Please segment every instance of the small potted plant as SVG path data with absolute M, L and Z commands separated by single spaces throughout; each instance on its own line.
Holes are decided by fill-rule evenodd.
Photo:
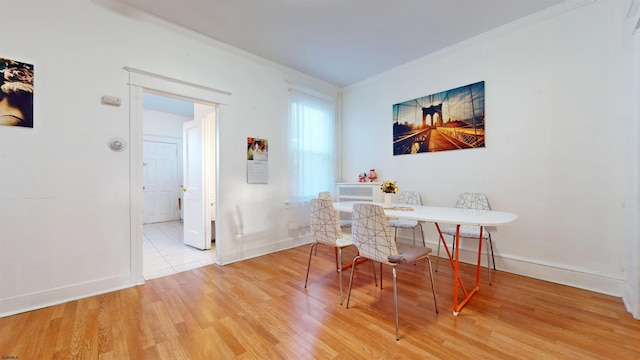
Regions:
M 390 208 L 391 206 L 392 200 L 392 196 L 390 195 L 397 193 L 398 191 L 398 187 L 394 181 L 385 181 L 381 184 L 380 188 L 384 194 L 384 207 L 386 208 Z

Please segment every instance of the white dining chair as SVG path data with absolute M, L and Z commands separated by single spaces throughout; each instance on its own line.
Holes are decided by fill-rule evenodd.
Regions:
M 459 195 L 455 207 L 457 208 L 483 210 L 490 210 L 488 200 L 485 194 L 481 193 L 466 192 Z M 487 256 L 487 263 L 489 282 L 490 286 L 492 284 L 491 263 L 493 264 L 493 269 L 496 270 L 492 243 L 491 234 L 484 226 L 482 232 L 482 240 L 485 240 L 487 244 L 487 248 L 486 252 Z M 480 239 L 480 226 L 465 225 L 461 225 L 459 234 L 460 238 Z M 440 231 L 444 234 L 450 235 L 453 239 L 452 246 L 452 253 L 455 249 L 455 245 L 456 227 L 450 227 Z M 440 246 L 438 242 L 438 247 L 436 265 L 436 271 L 438 270 Z
M 413 245 L 415 246 L 416 237 L 415 233 L 417 228 L 421 229 L 419 230 L 422 238 L 423 246 L 426 246 L 422 225 L 419 221 L 415 220 L 407 219 L 392 219 L 388 222 L 390 226 L 395 229 L 394 239 L 397 239 L 397 235 L 398 229 L 411 229 L 413 233 Z M 421 197 L 419 192 L 415 191 L 401 191 L 398 197 L 398 201 L 400 204 L 420 206 L 422 205 Z
M 399 340 L 398 296 L 397 291 L 397 266 L 402 263 L 414 262 L 421 259 L 427 259 L 436 314 L 438 312 L 435 288 L 432 269 L 429 255 L 432 250 L 426 247 L 422 247 L 397 245 L 392 236 L 388 220 L 382 207 L 374 204 L 359 203 L 354 205 L 352 216 L 353 220 L 352 235 L 353 244 L 358 248 L 359 253 L 354 259 L 349 284 L 346 308 L 349 307 L 350 296 L 352 288 L 354 274 L 358 260 L 364 258 L 379 262 L 392 268 L 395 317 L 396 340 Z M 381 275 L 381 289 L 382 287 L 382 273 Z
M 338 223 L 336 213 L 331 200 L 323 199 L 311 199 L 311 216 L 310 223 L 314 241 L 311 245 L 305 282 L 305 289 L 306 289 L 308 281 L 312 255 L 317 246 L 321 244 L 332 246 L 337 250 L 338 256 L 338 260 L 337 267 L 339 275 L 340 301 L 341 306 L 343 302 L 343 287 L 342 270 L 343 266 L 342 255 L 342 249 L 349 246 L 353 245 L 350 234 L 344 234 L 341 229 Z
M 339 223 L 342 228 L 346 228 L 351 227 L 352 223 L 351 219 L 340 219 L 338 214 Z M 320 199 L 326 199 L 334 201 L 333 200 L 333 195 L 331 192 L 325 191 L 327 192 L 319 192 L 318 197 Z

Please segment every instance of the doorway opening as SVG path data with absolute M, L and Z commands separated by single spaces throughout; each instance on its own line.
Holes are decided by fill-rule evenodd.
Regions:
M 215 230 L 215 166 L 210 162 L 215 161 L 215 120 L 216 107 L 175 97 L 172 94 L 144 91 L 142 105 L 142 150 L 143 196 L 142 269 L 144 279 L 156 278 L 216 263 Z
M 144 184 L 143 173 L 143 101 L 144 93 L 148 93 L 215 107 L 215 124 L 207 134 L 214 134 L 213 139 L 218 140 L 220 124 L 224 123 L 228 116 L 230 108 L 228 104 L 233 96 L 231 92 L 154 73 L 130 67 L 124 67 L 129 74 L 129 85 L 130 139 L 131 144 L 129 148 L 130 166 L 130 259 L 132 283 L 140 285 L 145 283 L 143 272 L 143 219 L 144 201 L 143 188 Z M 219 150 L 217 142 L 210 147 L 215 150 L 215 156 L 212 160 L 205 158 L 205 164 L 211 167 L 212 171 L 205 171 L 204 174 L 213 173 L 212 177 L 215 181 L 214 191 L 220 195 L 218 166 Z M 224 255 L 225 241 L 218 236 L 221 226 L 217 226 L 213 231 L 216 240 L 215 263 L 220 264 Z M 224 223 L 224 213 L 218 212 L 220 206 L 217 202 L 213 207 L 201 205 L 200 207 L 205 215 L 201 221 L 205 221 L 204 217 L 213 213 L 218 224 Z M 212 231 L 203 225 L 202 230 Z M 183 202 L 182 209 L 187 208 Z M 190 217 L 184 215 L 182 219 Z

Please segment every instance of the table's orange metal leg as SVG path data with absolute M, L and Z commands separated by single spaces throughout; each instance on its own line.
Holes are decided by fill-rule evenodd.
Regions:
M 437 229 L 441 240 L 444 246 L 453 268 L 454 272 L 453 306 L 454 310 L 452 315 L 457 316 L 461 310 L 467 303 L 470 299 L 479 289 L 481 262 L 481 255 L 482 241 L 479 241 L 478 256 L 476 270 L 476 279 L 474 288 L 468 293 L 459 274 L 459 255 L 460 225 L 456 225 L 455 248 L 453 256 L 449 250 L 440 229 L 439 225 L 435 223 Z M 458 296 L 459 288 L 461 287 L 464 297 L 459 303 Z M 480 239 L 482 239 L 482 235 L 483 227 L 480 227 Z
M 466 305 L 473 295 L 477 292 L 479 288 L 480 272 L 481 250 L 482 246 L 482 241 L 479 241 L 478 254 L 478 261 L 476 269 L 476 280 L 474 288 L 467 294 L 465 290 L 465 298 L 458 304 L 457 293 L 456 289 L 457 287 L 457 281 L 456 283 L 456 288 L 454 288 L 454 316 L 457 316 L 461 309 Z M 459 229 L 460 225 L 457 225 L 456 236 L 456 257 L 455 262 L 457 266 L 459 260 Z M 459 276 L 458 270 L 456 266 L 455 274 Z M 480 236 L 482 236 L 482 228 L 481 226 Z
M 482 242 L 483 228 L 481 225 L 480 230 L 479 245 L 478 252 L 477 265 L 476 278 L 476 282 L 475 287 L 476 285 L 476 291 L 478 287 L 479 288 L 480 279 L 481 265 L 481 254 Z M 490 264 L 486 265 L 489 266 L 489 265 Z
M 441 231 L 438 223 L 434 223 L 438 231 L 442 244 L 443 244 L 448 257 L 453 269 L 457 268 L 454 262 L 454 259 L 445 241 Z M 463 289 L 465 295 L 466 297 L 466 291 L 463 283 L 461 278 L 458 275 L 457 279 Z

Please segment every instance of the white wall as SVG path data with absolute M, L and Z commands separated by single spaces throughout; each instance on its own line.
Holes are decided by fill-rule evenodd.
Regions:
M 182 124 L 186 121 L 192 120 L 194 119 L 182 116 L 168 113 L 151 110 L 143 110 L 143 131 L 144 135 L 162 136 L 182 139 L 183 128 Z
M 637 133 L 629 135 L 632 120 L 628 115 L 628 104 L 621 95 L 625 82 L 628 34 L 623 24 L 628 2 L 602 1 L 557 14 L 559 7 L 542 17 L 522 21 L 447 49 L 345 89 L 343 96 L 342 172 L 344 181 L 353 180 L 362 169 L 376 168 L 380 181 L 397 180 L 400 189 L 419 189 L 426 204 L 451 207 L 460 191 L 486 192 L 493 209 L 514 212 L 519 216 L 515 222 L 492 230 L 498 269 L 615 295 L 622 295 L 627 274 L 625 207 L 637 205 L 627 190 L 633 185 L 624 179 L 631 169 L 638 169 L 638 165 L 626 156 Z M 392 105 L 397 103 L 485 80 L 486 148 L 392 156 Z M 428 239 L 435 247 L 437 238 L 433 226 L 426 226 Z M 468 242 L 462 246 L 471 250 L 476 243 Z M 474 261 L 467 252 L 466 261 Z
M 627 309 L 632 313 L 635 318 L 640 319 L 640 267 L 639 263 L 640 255 L 639 226 L 640 202 L 638 197 L 640 188 L 639 177 L 639 167 L 629 166 L 627 170 L 629 204 L 633 203 L 635 198 L 635 206 L 626 206 L 626 224 L 627 230 L 625 250 L 625 258 L 629 268 L 623 300 Z M 631 105 L 628 110 L 631 121 L 628 135 L 629 149 L 627 153 L 627 157 L 630 164 L 638 164 L 640 157 L 639 128 L 640 116 L 640 69 L 640 33 L 638 29 L 640 25 L 640 0 L 632 0 L 626 21 L 627 33 L 632 36 L 628 43 L 630 56 L 627 58 L 629 73 L 624 93 L 626 97 L 626 102 Z
M 131 271 L 138 256 L 132 253 L 130 214 L 130 170 L 130 148 L 123 152 L 112 152 L 106 142 L 115 135 L 129 140 L 129 73 L 122 68 L 128 66 L 189 82 L 231 92 L 227 102 L 228 116 L 218 123 L 219 212 L 217 245 L 222 264 L 300 244 L 305 240 L 288 237 L 286 218 L 282 216 L 287 193 L 286 158 L 287 80 L 334 95 L 336 88 L 191 33 L 138 14 L 130 8 L 116 6 L 108 1 L 71 0 L 3 1 L 0 13 L 0 56 L 35 64 L 34 129 L 0 126 L 0 316 L 133 285 L 137 282 Z M 246 136 L 259 136 L 269 140 L 269 185 L 248 185 L 246 181 Z M 102 95 L 118 96 L 123 99 L 121 107 L 101 105 Z M 243 218 L 243 234 L 236 235 L 235 226 Z

